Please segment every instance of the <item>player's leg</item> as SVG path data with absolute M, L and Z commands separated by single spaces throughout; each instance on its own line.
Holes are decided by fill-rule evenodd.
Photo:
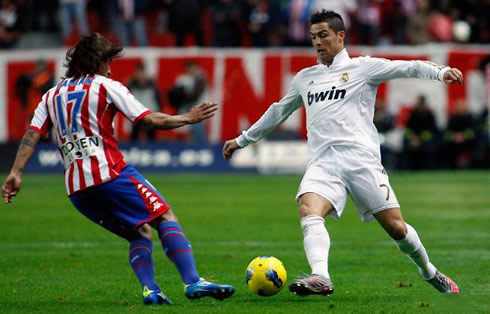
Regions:
M 197 272 L 193 255 L 189 242 L 185 236 L 180 225 L 177 221 L 177 218 L 161 194 L 142 176 L 133 167 L 129 166 L 122 171 L 120 176 L 126 185 L 122 190 L 123 194 L 119 195 L 119 206 L 116 212 L 119 218 L 136 227 L 143 225 L 143 223 L 147 223 L 158 230 L 160 240 L 167 256 L 176 266 L 181 275 L 182 279 L 186 285 L 186 296 L 190 298 L 198 298 L 204 296 L 211 296 L 217 299 L 223 299 L 231 296 L 234 292 L 234 287 L 227 285 L 221 285 L 202 280 Z M 123 203 L 120 199 L 124 199 Z
M 151 228 L 143 222 L 151 219 L 153 208 L 146 208 L 151 204 L 144 198 L 153 199 L 153 204 L 165 202 L 146 187 L 147 191 L 141 192 L 145 187 L 144 182 L 136 179 L 123 172 L 120 176 L 111 181 L 84 191 L 74 194 L 70 198 L 77 209 L 88 218 L 113 233 L 129 241 L 129 262 L 139 280 L 143 290 L 143 300 L 145 304 L 166 303 L 171 303 L 161 291 L 154 278 L 154 270 L 152 254 L 152 237 Z M 161 215 L 168 207 L 162 207 L 156 213 Z M 145 192 L 150 194 L 146 196 Z
M 185 285 L 185 294 L 187 298 L 194 299 L 209 296 L 221 300 L 230 297 L 234 292 L 234 287 L 229 285 L 223 285 L 209 282 L 201 278 L 197 271 L 191 246 L 185 235 L 172 210 L 169 210 L 149 223 L 158 230 L 160 241 L 167 256 L 174 264 L 178 270 Z
M 294 293 L 300 295 L 311 295 L 315 294 L 326 295 L 333 293 L 334 287 L 330 277 L 328 266 L 328 260 L 330 245 L 330 238 L 325 225 L 324 217 L 331 215 L 335 218 L 339 218 L 345 206 L 347 198 L 347 193 L 344 184 L 337 175 L 335 168 L 337 168 L 334 150 L 329 150 L 326 157 L 331 161 L 327 163 L 322 162 L 310 165 L 305 173 L 300 185 L 296 198 L 299 205 L 299 209 L 300 223 L 303 231 L 304 239 L 304 247 L 307 259 L 311 268 L 311 275 L 302 276 L 292 281 L 289 286 L 290 290 Z
M 448 277 L 437 271 L 436 267 L 430 262 L 428 255 L 415 229 L 404 221 L 401 212 L 399 208 L 393 208 L 373 214 L 374 216 L 379 223 L 383 228 L 393 239 L 400 250 L 407 255 L 410 260 L 417 266 L 418 271 L 422 278 L 432 284 L 437 289 L 442 292 L 456 293 L 459 292 L 458 286 Z
M 131 232 L 125 232 L 124 237 L 130 242 L 129 251 L 129 262 L 143 289 L 143 302 L 146 304 L 160 304 L 164 303 L 171 304 L 171 302 L 161 291 L 160 287 L 155 281 L 153 255 L 153 246 L 152 242 L 153 238 L 151 228 L 146 224 L 144 224 L 137 229 Z
M 180 225 L 177 221 L 177 217 L 172 210 L 168 210 L 166 213 L 150 222 L 151 226 L 158 230 L 159 237 L 164 250 L 168 258 L 174 263 L 180 274 L 184 284 L 191 284 L 198 281 L 200 277 L 197 271 L 191 246 Z
M 304 275 L 292 281 L 289 286 L 291 292 L 298 295 L 328 295 L 333 293 L 334 287 L 328 271 L 328 260 L 330 245 L 330 238 L 326 228 L 324 219 L 334 208 L 328 200 L 317 194 L 309 192 L 300 196 L 299 203 L 299 209 L 300 223 L 303 231 L 304 239 L 304 247 L 307 259 L 311 268 L 311 275 Z
M 364 151 L 352 149 L 347 149 L 342 151 L 343 164 L 345 165 L 344 175 L 350 195 L 358 210 L 362 220 L 367 222 L 376 219 L 386 231 L 394 240 L 397 245 L 417 266 L 422 277 L 432 283 L 430 280 L 441 277 L 434 266 L 430 262 L 427 253 L 416 232 L 410 225 L 406 224 L 402 216 L 397 198 L 390 184 L 388 175 L 381 163 L 379 157 L 372 153 Z
M 303 231 L 304 239 L 304 245 L 305 253 L 313 274 L 321 275 L 327 278 L 331 278 L 328 271 L 328 257 L 330 246 L 330 238 L 326 228 L 324 218 L 334 209 L 331 203 L 326 199 L 314 193 L 304 193 L 299 200 L 299 209 L 300 223 Z
M 424 246 L 423 246 L 417 233 L 413 227 L 405 223 L 399 208 L 393 208 L 374 214 L 374 216 L 378 222 L 394 241 L 400 250 L 407 255 L 418 268 L 420 275 L 426 280 L 433 278 L 435 274 L 436 269 L 430 261 Z

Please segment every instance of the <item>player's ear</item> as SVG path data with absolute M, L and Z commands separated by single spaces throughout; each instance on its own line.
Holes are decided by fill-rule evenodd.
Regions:
M 339 31 L 337 34 L 338 39 L 342 42 L 344 41 L 346 33 L 344 32 L 346 31 Z

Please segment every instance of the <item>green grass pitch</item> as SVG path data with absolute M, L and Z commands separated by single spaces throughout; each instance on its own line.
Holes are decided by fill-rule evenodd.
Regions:
M 140 287 L 127 261 L 127 244 L 80 215 L 66 198 L 62 176 L 26 175 L 22 192 L 11 205 L 0 204 L 0 313 L 79 313 L 135 313 L 139 311 L 179 313 L 481 313 L 490 312 L 490 176 L 488 171 L 450 172 L 391 173 L 391 181 L 400 202 L 405 219 L 416 228 L 434 264 L 454 279 L 460 286 L 461 295 L 442 295 L 419 278 L 415 267 L 397 248 L 376 222 L 362 223 L 350 201 L 341 220 L 326 219 L 332 243 L 330 254 L 330 272 L 337 289 L 331 297 L 300 297 L 291 295 L 286 286 L 278 295 L 266 298 L 250 294 L 245 283 L 245 268 L 255 256 L 272 255 L 282 260 L 288 272 L 288 280 L 309 269 L 302 246 L 302 237 L 294 196 L 301 178 L 297 176 L 222 175 L 148 174 L 147 178 L 155 185 L 173 207 L 193 247 L 200 274 L 209 279 L 236 285 L 236 293 L 232 298 L 221 302 L 208 298 L 192 301 L 186 300 L 178 272 L 165 257 L 158 241 L 154 241 L 156 280 L 175 304 L 171 307 L 143 307 Z

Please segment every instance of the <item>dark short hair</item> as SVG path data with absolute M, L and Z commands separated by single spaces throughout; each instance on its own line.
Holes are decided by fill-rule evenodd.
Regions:
M 101 64 L 113 59 L 121 57 L 122 47 L 111 42 L 99 33 L 94 33 L 89 36 L 84 37 L 73 47 L 66 52 L 66 61 L 64 65 L 67 69 L 65 73 L 65 78 L 72 77 L 78 78 L 87 75 L 93 75 L 98 72 Z
M 343 20 L 339 13 L 334 12 L 336 11 L 322 9 L 324 10 L 320 11 L 316 11 L 318 12 L 312 14 L 310 20 L 311 25 L 326 22 L 331 29 L 336 33 L 340 31 L 345 31 L 345 25 Z

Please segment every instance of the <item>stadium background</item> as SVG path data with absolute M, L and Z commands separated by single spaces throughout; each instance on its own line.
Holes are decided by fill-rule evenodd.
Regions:
M 0 174 L 8 171 L 33 108 L 42 93 L 41 82 L 57 81 L 64 73 L 64 52 L 86 32 L 97 31 L 127 47 L 123 58 L 112 63 L 113 78 L 127 84 L 140 64 L 144 64 L 148 76 L 154 81 L 161 95 L 158 106 L 171 115 L 179 111 L 169 100 L 168 93 L 185 70 L 186 62 L 195 62 L 205 74 L 207 85 L 206 99 L 220 103 L 218 114 L 205 125 L 207 143 L 193 143 L 189 130 L 158 132 L 154 142 L 143 136 L 131 142 L 131 126 L 121 117 L 116 118 L 116 132 L 127 160 L 141 170 L 164 195 L 177 212 L 193 245 L 202 275 L 237 285 L 237 296 L 222 304 L 211 300 L 189 303 L 182 295 L 178 274 L 160 252 L 156 252 L 157 279 L 177 305 L 171 312 L 328 312 L 416 312 L 488 312 L 489 274 L 488 266 L 489 186 L 488 110 L 490 94 L 488 1 L 366 0 L 240 0 L 143 0 L 88 0 L 3 0 L 0 13 Z M 443 298 L 421 281 L 412 266 L 375 224 L 360 225 L 355 209 L 350 202 L 340 222 L 327 220 L 332 237 L 331 267 L 339 292 L 328 300 L 294 299 L 285 291 L 270 300 L 248 295 L 243 280 L 245 266 L 257 255 L 275 255 L 285 263 L 290 278 L 307 269 L 293 198 L 307 160 L 303 110 L 296 112 L 282 127 L 260 143 L 239 151 L 230 163 L 221 158 L 222 141 L 234 137 L 261 116 L 270 103 L 281 98 L 295 72 L 316 62 L 305 22 L 310 12 L 320 7 L 337 9 L 350 19 L 347 48 L 351 56 L 368 55 L 393 59 L 421 59 L 460 68 L 466 77 L 463 85 L 447 86 L 438 82 L 400 79 L 380 85 L 378 97 L 391 112 L 395 127 L 381 137 L 392 157 L 384 162 L 390 170 L 390 177 L 408 221 L 416 226 L 430 253 L 447 273 L 453 275 L 464 292 L 460 299 Z M 1 204 L 0 312 L 133 312 L 141 309 L 138 285 L 126 262 L 125 244 L 79 215 L 66 200 L 57 148 L 48 142 L 42 142 L 27 169 L 22 192 L 10 207 Z M 419 95 L 423 95 L 435 117 L 439 136 L 437 162 L 426 166 L 426 171 L 414 171 L 405 160 L 406 125 Z M 444 163 L 443 143 L 449 120 L 460 103 L 464 103 L 473 119 L 473 131 L 481 139 L 465 162 L 452 167 Z M 63 13 L 80 10 L 86 13 L 86 27 L 76 19 L 72 29 L 62 22 Z
M 430 81 L 402 79 L 382 84 L 378 91 L 378 102 L 384 105 L 393 122 L 389 130 L 381 132 L 385 166 L 391 169 L 488 167 L 488 133 L 489 75 L 488 58 L 490 54 L 488 23 L 484 17 L 488 9 L 484 1 L 395 1 L 292 1 L 236 0 L 196 1 L 192 0 L 166 1 L 79 1 L 73 0 L 51 1 L 8 1 L 2 3 L 3 17 L 13 12 L 14 19 L 3 19 L 4 26 L 11 36 L 3 36 L 1 47 L 9 47 L 0 51 L 0 144 L 3 152 L 0 169 L 7 172 L 16 144 L 22 136 L 39 98 L 50 83 L 56 82 L 64 73 L 64 52 L 85 33 L 97 31 L 126 46 L 124 57 L 112 64 L 112 78 L 128 84 L 140 64 L 144 65 L 146 73 L 160 94 L 156 108 L 173 115 L 179 110 L 169 102 L 169 92 L 183 74 L 186 62 L 194 62 L 203 71 L 207 86 L 203 98 L 220 103 L 218 114 L 205 124 L 206 143 L 192 141 L 189 131 L 157 132 L 155 145 L 140 136 L 138 142 L 123 144 L 130 140 L 132 126 L 120 115 L 116 120 L 116 133 L 132 163 L 147 170 L 180 171 L 219 171 L 237 169 L 274 172 L 278 171 L 301 172 L 306 161 L 305 139 L 306 135 L 304 110 L 298 110 L 269 140 L 288 140 L 287 145 L 260 143 L 255 150 L 240 151 L 230 165 L 219 158 L 219 145 L 225 140 L 236 136 L 260 117 L 269 105 L 283 95 L 296 71 L 316 63 L 314 50 L 309 47 L 307 20 L 310 12 L 325 7 L 336 9 L 346 17 L 348 29 L 348 50 L 351 56 L 368 55 L 392 59 L 419 59 L 459 67 L 465 76 L 464 84 L 449 86 Z M 438 151 L 422 152 L 420 157 L 435 160 L 425 165 L 414 166 L 406 160 L 407 122 L 419 96 L 423 96 L 435 117 L 437 141 L 430 142 Z M 444 155 L 457 153 L 447 149 L 448 121 L 462 103 L 472 118 L 472 144 L 462 153 L 468 161 L 449 164 Z M 56 161 L 57 149 L 45 144 L 34 157 L 31 169 L 35 171 L 59 170 L 62 164 Z

